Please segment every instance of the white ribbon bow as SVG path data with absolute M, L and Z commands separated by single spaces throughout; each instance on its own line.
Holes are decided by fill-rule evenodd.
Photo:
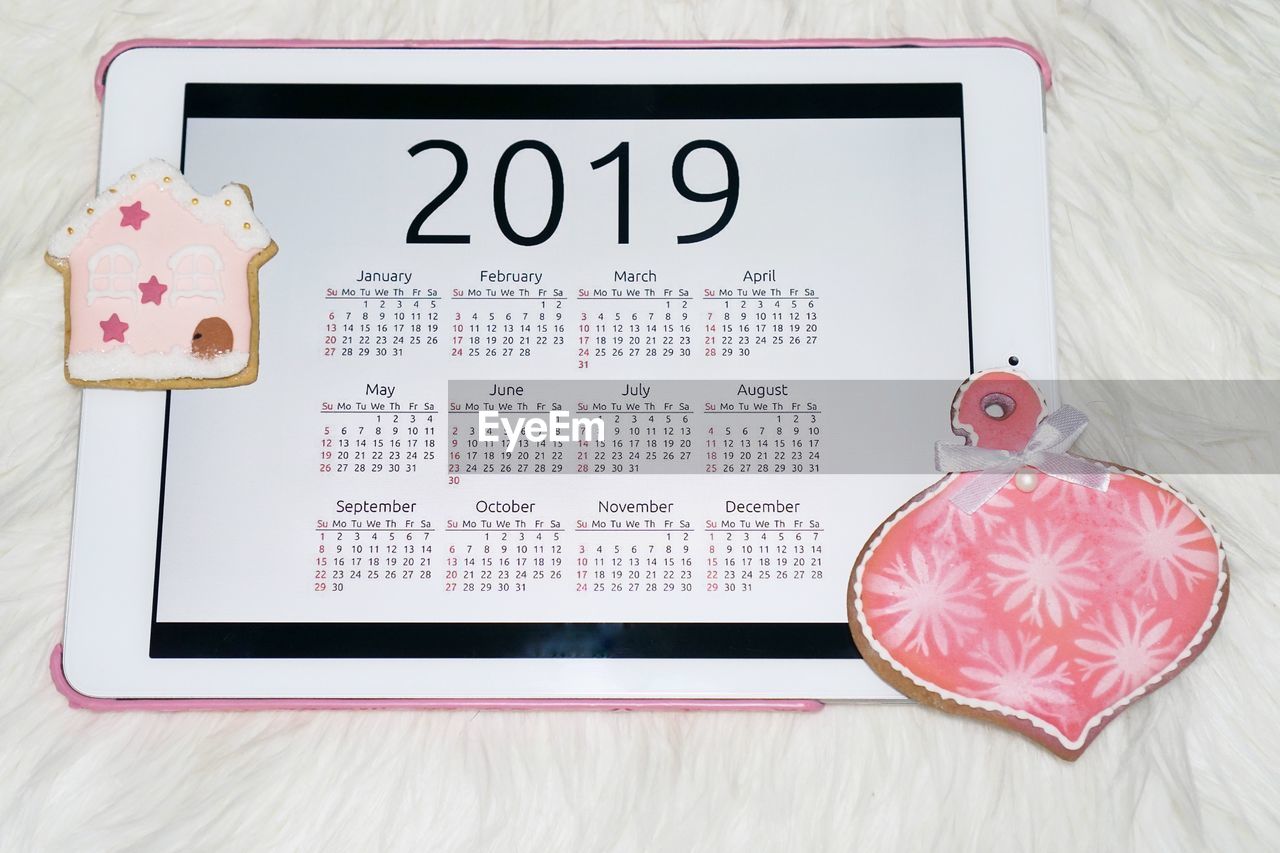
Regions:
M 1100 491 L 1106 491 L 1109 484 L 1109 473 L 1103 465 L 1065 452 L 1086 428 L 1089 418 L 1083 413 L 1068 405 L 1060 408 L 1041 421 L 1022 450 L 1017 452 L 967 445 L 937 442 L 935 452 L 935 466 L 938 471 L 947 473 L 982 472 L 949 497 L 952 503 L 967 514 L 972 514 L 1009 482 L 1021 467 L 1029 466 L 1057 479 Z

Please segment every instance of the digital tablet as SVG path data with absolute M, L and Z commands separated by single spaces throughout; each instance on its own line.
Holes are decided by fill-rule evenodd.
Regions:
M 440 47 L 432 48 L 139 47 L 120 54 L 106 70 L 100 184 L 151 157 L 176 163 L 200 193 L 241 181 L 281 251 L 261 272 L 259 379 L 243 388 L 171 392 L 85 391 L 83 399 L 63 665 L 71 687 L 89 697 L 132 698 L 884 699 L 896 696 L 858 659 L 845 618 L 847 573 L 868 534 L 903 501 L 931 482 L 932 440 L 948 437 L 948 394 L 972 369 L 1014 364 L 1038 378 L 1054 376 L 1041 71 L 1029 55 L 1012 47 Z M 878 444 L 910 434 L 922 466 L 876 466 Z M 941 399 L 918 406 L 891 390 L 935 379 Z

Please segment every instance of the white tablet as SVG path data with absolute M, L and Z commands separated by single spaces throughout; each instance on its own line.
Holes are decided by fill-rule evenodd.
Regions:
M 84 392 L 63 665 L 71 686 L 88 696 L 125 698 L 388 697 L 881 699 L 894 696 L 857 657 L 846 622 L 847 573 L 866 536 L 904 500 L 929 483 L 932 440 L 946 437 L 949 393 L 972 369 L 1014 364 L 1040 379 L 1054 376 L 1041 73 L 1030 56 L 1013 48 L 757 48 L 136 48 L 115 58 L 106 77 L 100 172 L 103 185 L 152 156 L 178 163 L 199 192 L 242 181 L 281 251 L 260 273 L 260 378 L 247 388 L 171 392 Z M 875 466 L 877 441 L 918 434 L 920 467 Z M 895 405 L 893 388 L 910 380 L 937 380 L 937 406 Z

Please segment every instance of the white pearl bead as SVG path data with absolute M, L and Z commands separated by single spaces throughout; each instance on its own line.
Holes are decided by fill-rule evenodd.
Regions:
M 1033 491 L 1037 488 L 1039 481 L 1039 474 L 1032 469 L 1024 467 L 1017 472 L 1014 478 L 1015 487 L 1025 493 L 1029 493 Z

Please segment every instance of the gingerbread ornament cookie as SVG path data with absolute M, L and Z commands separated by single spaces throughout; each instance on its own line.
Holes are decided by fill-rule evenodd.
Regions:
M 167 389 L 239 386 L 254 382 L 258 371 L 258 270 L 278 249 L 254 212 L 247 187 L 231 183 L 208 197 L 195 192 L 175 167 L 155 159 L 135 168 L 88 204 L 50 240 L 45 261 L 62 274 L 66 315 L 65 377 L 76 386 L 138 389 Z
M 855 562 L 847 594 L 852 635 L 865 660 L 879 675 L 909 697 L 947 711 L 986 719 L 1021 732 L 1067 760 L 1075 760 L 1118 713 L 1173 678 L 1204 649 L 1221 620 L 1228 592 L 1228 570 L 1221 541 L 1204 514 L 1172 487 L 1142 472 L 1066 452 L 1088 421 L 1070 406 L 1050 413 L 1041 392 L 1022 377 L 1006 370 L 978 373 L 962 385 L 952 405 L 952 428 L 966 443 L 938 445 L 939 470 L 952 472 L 900 508 L 874 532 Z

